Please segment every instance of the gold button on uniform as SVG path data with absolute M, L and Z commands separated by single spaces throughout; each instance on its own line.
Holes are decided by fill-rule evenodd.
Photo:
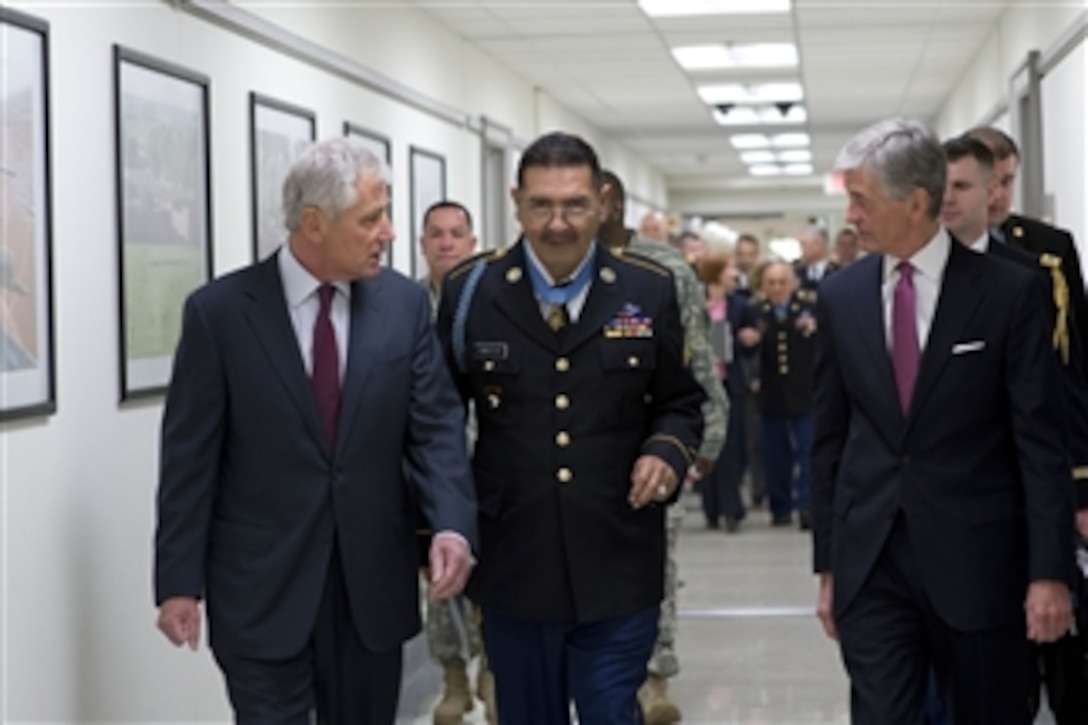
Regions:
M 560 447 L 567 447 L 570 443 L 570 435 L 565 431 L 561 431 L 556 434 L 555 439 L 556 445 Z
M 628 359 L 628 363 L 629 367 L 634 368 L 638 367 L 640 363 L 639 357 L 634 356 L 630 356 Z
M 568 371 L 570 367 L 570 363 L 568 359 L 564 357 L 558 357 L 555 362 L 555 367 L 556 371 L 560 372 L 564 372 Z
M 564 467 L 557 470 L 556 476 L 557 480 L 561 483 L 569 483 L 573 478 L 573 472 L 568 468 Z
M 567 395 L 563 394 L 558 394 L 555 399 L 555 405 L 557 409 L 562 410 L 566 410 L 570 405 L 570 401 Z
M 495 367 L 495 363 L 491 359 L 484 362 L 483 367 L 485 371 L 493 371 Z

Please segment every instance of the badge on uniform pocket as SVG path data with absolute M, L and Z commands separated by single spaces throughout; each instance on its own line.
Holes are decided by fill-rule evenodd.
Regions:
M 643 314 L 641 309 L 638 305 L 629 302 L 625 304 L 605 326 L 603 331 L 606 338 L 653 338 L 653 321 L 651 317 Z
M 509 357 L 509 347 L 508 343 L 500 341 L 479 341 L 473 343 L 473 360 L 507 360 Z

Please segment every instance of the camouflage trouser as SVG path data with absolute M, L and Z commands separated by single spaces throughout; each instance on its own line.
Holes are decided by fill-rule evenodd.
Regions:
M 679 663 L 675 651 L 676 605 L 677 585 L 678 581 L 676 551 L 680 527 L 685 515 L 684 503 L 679 501 L 669 507 L 666 514 L 666 553 L 664 597 L 661 607 L 658 636 L 653 653 L 647 666 L 648 673 L 665 678 L 674 677 L 679 671 Z
M 482 639 L 480 629 L 480 610 L 465 597 L 459 596 L 451 600 L 433 602 L 428 596 L 426 607 L 425 626 L 429 648 L 432 659 L 441 665 L 446 666 L 457 662 L 466 663 L 482 652 Z

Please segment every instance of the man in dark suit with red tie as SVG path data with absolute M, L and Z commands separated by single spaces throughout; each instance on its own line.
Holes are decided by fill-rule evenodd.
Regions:
M 814 566 L 820 577 L 818 613 L 829 635 L 838 637 L 851 684 L 852 721 L 859 724 L 888 725 L 920 722 L 928 668 L 934 668 L 942 695 L 957 725 L 1027 721 L 1026 641 L 1052 641 L 1066 632 L 1071 624 L 1072 498 L 1065 447 L 1059 376 L 1051 349 L 1042 276 L 1034 271 L 970 251 L 954 241 L 938 221 L 945 184 L 945 157 L 939 141 L 923 124 L 895 118 L 861 131 L 841 152 L 835 166 L 844 172 L 849 204 L 846 219 L 877 252 L 832 276 L 822 284 L 818 305 L 813 466 Z
M 387 167 L 371 153 L 343 138 L 314 145 L 293 166 L 283 187 L 288 243 L 265 261 L 205 285 L 187 300 L 163 424 L 155 561 L 155 596 L 160 608 L 159 627 L 174 644 L 196 647 L 200 636 L 200 600 L 206 601 L 211 643 L 239 723 L 301 725 L 311 722 L 360 725 L 389 725 L 395 718 L 400 683 L 402 643 L 419 631 L 418 559 L 413 505 L 406 479 L 406 468 L 435 534 L 430 550 L 431 596 L 444 599 L 459 592 L 469 576 L 475 539 L 475 499 L 468 468 L 461 407 L 432 328 L 429 299 L 423 287 L 382 266 L 383 251 L 394 238 L 388 216 Z

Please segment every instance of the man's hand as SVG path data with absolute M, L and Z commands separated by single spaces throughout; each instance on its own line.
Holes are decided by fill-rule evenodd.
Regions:
M 675 490 L 679 483 L 673 469 L 662 459 L 653 455 L 643 455 L 636 460 L 631 473 L 631 486 L 628 498 L 630 504 L 634 509 L 638 509 L 653 501 L 663 502 L 669 498 Z
M 1026 614 L 1028 640 L 1041 643 L 1052 642 L 1066 635 L 1072 625 L 1072 609 L 1070 592 L 1066 584 L 1058 581 L 1042 580 L 1030 583 L 1024 607 Z
M 188 645 L 191 650 L 196 650 L 200 639 L 201 621 L 201 613 L 197 598 L 180 596 L 170 598 L 162 602 L 160 606 L 157 626 L 170 641 L 176 646 Z
M 716 460 L 701 456 L 697 456 L 694 468 L 699 478 L 707 476 L 713 470 Z
M 448 599 L 461 593 L 467 581 L 474 563 L 471 552 L 466 542 L 459 536 L 439 533 L 432 540 L 429 553 L 430 595 L 431 599 L 437 601 Z
M 737 334 L 737 338 L 745 347 L 754 347 L 760 344 L 761 339 L 761 335 L 755 328 L 747 327 L 743 327 L 738 330 Z
M 1077 510 L 1076 517 L 1076 528 L 1080 536 L 1088 540 L 1088 509 Z
M 833 615 L 833 578 L 831 574 L 825 572 L 819 574 L 819 581 L 816 613 L 823 626 L 825 633 L 829 638 L 837 640 L 838 634 Z

